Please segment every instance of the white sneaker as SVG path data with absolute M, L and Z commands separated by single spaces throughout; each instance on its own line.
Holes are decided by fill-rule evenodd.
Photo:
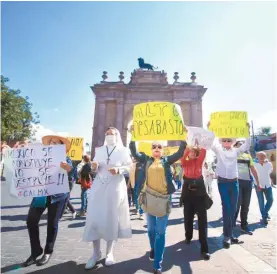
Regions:
M 144 218 L 143 214 L 140 214 L 139 216 L 139 220 L 144 220 Z
M 101 258 L 102 254 L 101 256 L 101 252 L 100 254 L 96 255 L 98 254 L 93 254 L 92 256 L 88 261 L 85 267 L 86 270 L 92 269 Z
M 113 254 L 108 254 L 106 258 L 105 263 L 106 266 L 110 266 L 114 264 L 115 263 L 114 259 Z
M 77 215 L 77 214 L 76 210 L 73 214 L 72 212 L 72 219 L 75 219 Z

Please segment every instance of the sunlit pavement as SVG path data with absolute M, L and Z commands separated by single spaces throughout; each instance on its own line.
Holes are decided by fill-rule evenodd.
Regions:
M 116 264 L 108 268 L 104 266 L 104 257 L 95 270 L 84 271 L 85 264 L 92 253 L 92 244 L 82 242 L 82 235 L 85 222 L 85 218 L 77 218 L 71 221 L 71 214 L 65 215 L 60 222 L 59 231 L 53 256 L 49 264 L 42 267 L 32 266 L 28 268 L 21 268 L 20 264 L 30 255 L 30 250 L 28 234 L 26 227 L 26 217 L 31 200 L 19 200 L 9 196 L 8 185 L 2 181 L 1 188 L 1 205 L 2 209 L 1 224 L 1 268 L 1 273 L 64 273 L 68 274 L 79 273 L 95 273 L 99 274 L 108 273 L 120 274 L 147 273 L 152 273 L 152 264 L 148 258 L 149 245 L 146 230 L 146 222 L 141 220 L 131 211 L 133 235 L 131 239 L 120 240 L 116 243 L 115 252 Z M 212 183 L 214 188 L 213 194 L 214 204 L 208 212 L 209 230 L 209 245 L 211 257 L 210 261 L 203 261 L 200 256 L 200 249 L 198 238 L 197 224 L 195 227 L 194 238 L 190 245 L 184 244 L 184 230 L 182 209 L 178 207 L 180 192 L 176 192 L 173 198 L 173 207 L 168 226 L 166 240 L 166 251 L 164 256 L 163 273 L 173 274 L 182 273 L 186 274 L 193 273 L 204 273 L 208 274 L 225 273 L 245 273 L 260 274 L 264 273 L 271 274 L 276 273 L 276 204 L 272 206 L 271 215 L 272 219 L 267 227 L 260 224 L 260 217 L 255 190 L 253 189 L 251 205 L 249 216 L 249 226 L 254 232 L 254 236 L 243 235 L 239 238 L 245 242 L 240 245 L 232 245 L 229 250 L 222 249 L 222 221 L 221 204 L 216 182 Z M 72 202 L 78 211 L 80 207 L 80 187 L 76 185 L 72 193 Z M 42 244 L 45 244 L 46 226 L 45 214 L 40 224 L 40 235 Z M 236 233 L 240 235 L 239 222 Z M 276 189 L 274 189 L 274 198 L 276 198 Z M 105 248 L 103 244 L 102 249 L 104 255 Z

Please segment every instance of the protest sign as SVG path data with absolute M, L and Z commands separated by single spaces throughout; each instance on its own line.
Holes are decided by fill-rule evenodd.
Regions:
M 142 152 L 149 156 L 153 155 L 152 154 L 152 142 L 138 142 L 138 152 Z
M 198 142 L 199 148 L 210 149 L 212 145 L 215 138 L 215 136 L 213 132 L 206 130 L 202 128 L 196 127 L 187 127 L 188 131 L 187 143 L 190 145 L 196 145 L 196 139 Z
M 186 136 L 181 109 L 179 105 L 173 103 L 167 102 L 148 102 L 140 104 L 134 106 L 133 117 L 133 121 L 134 131 L 132 135 L 132 141 L 168 140 L 184 140 Z
M 10 149 L 6 151 L 4 156 L 5 173 L 6 179 L 10 184 L 10 193 L 15 196 L 20 198 L 25 197 L 31 197 L 46 196 L 69 192 L 68 176 L 66 171 L 60 168 L 60 163 L 66 160 L 65 145 L 45 146 L 30 146 L 20 148 Z
M 71 142 L 71 147 L 68 153 L 67 154 L 70 158 L 70 159 L 74 161 L 78 161 L 82 160 L 83 152 L 83 143 L 84 139 L 79 137 L 70 137 L 66 138 Z
M 211 114 L 209 130 L 213 132 L 214 132 L 215 136 L 219 138 L 245 138 L 249 137 L 249 130 L 247 124 L 248 119 L 247 116 L 247 112 L 237 111 L 231 111 L 227 112 L 216 112 Z

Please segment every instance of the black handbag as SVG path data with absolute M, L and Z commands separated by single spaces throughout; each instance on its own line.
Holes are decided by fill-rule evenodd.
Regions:
M 205 206 L 206 210 L 210 209 L 213 204 L 213 200 L 211 199 L 210 195 L 206 193 L 205 198 Z

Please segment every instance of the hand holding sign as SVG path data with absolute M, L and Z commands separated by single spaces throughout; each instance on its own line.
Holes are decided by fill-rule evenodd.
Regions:
M 91 163 L 92 170 L 96 170 L 98 168 L 99 164 L 98 163 L 94 161 L 94 162 Z
M 67 162 L 61 162 L 60 167 L 68 172 L 70 172 L 72 168 L 71 167 Z

